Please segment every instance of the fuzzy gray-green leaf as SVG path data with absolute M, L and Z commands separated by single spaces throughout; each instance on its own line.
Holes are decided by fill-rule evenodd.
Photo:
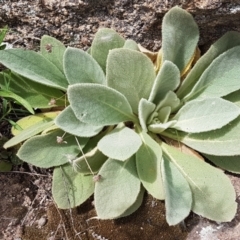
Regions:
M 63 72 L 63 56 L 66 49 L 66 48 L 63 43 L 62 43 L 58 40 L 52 37 L 47 35 L 43 35 L 41 39 L 40 50 L 42 55 L 56 66 L 57 66 L 60 71 Z
M 38 167 L 47 168 L 61 165 L 67 163 L 68 161 L 67 155 L 71 155 L 75 157 L 81 152 L 74 136 L 67 134 L 63 137 L 64 142 L 60 143 L 57 142 L 57 137 L 63 136 L 64 132 L 60 130 L 58 130 L 45 135 L 35 136 L 26 141 L 21 147 L 17 154 L 20 159 L 26 162 L 34 165 Z M 85 146 L 88 140 L 87 138 L 77 138 L 82 148 Z
M 98 172 L 101 167 L 103 164 L 107 159 L 107 158 L 104 154 L 103 156 L 102 152 L 96 147 L 90 151 L 85 153 L 80 157 L 73 160 L 72 163 L 73 167 L 77 172 L 85 174 L 90 174 L 93 172 Z
M 166 218 L 169 225 L 175 225 L 179 223 L 185 219 L 189 214 L 191 210 L 192 202 L 192 195 L 191 190 L 187 181 L 182 174 L 174 164 L 163 154 L 162 166 L 162 170 L 163 182 L 165 193 Z
M 106 82 L 105 75 L 103 71 L 100 66 L 93 57 L 86 52 L 80 49 L 69 47 L 68 47 L 64 55 L 64 71 L 68 81 L 70 84 L 81 83 L 96 83 L 103 84 Z
M 226 51 L 236 46 L 240 45 L 240 33 L 231 31 L 225 34 L 211 46 L 209 50 L 198 60 L 182 83 L 180 87 L 177 91 L 177 96 L 181 99 L 189 93 L 207 67 L 211 64 L 211 62 L 221 54 Z
M 234 92 L 229 94 L 230 95 L 228 95 L 223 98 L 235 104 L 239 107 L 240 107 L 240 90 L 238 90 Z
M 98 63 L 102 68 L 105 73 L 106 69 L 106 64 L 109 51 L 110 50 L 116 48 L 122 48 L 123 46 L 125 41 L 123 37 L 122 37 L 113 30 L 112 29 L 104 28 L 100 28 L 96 34 L 92 43 L 91 50 L 91 54 L 92 56 Z
M 138 118 L 139 116 L 139 121 L 143 130 L 147 132 L 148 131 L 147 128 L 147 124 L 149 116 L 151 115 L 156 107 L 156 105 L 143 98 L 143 99 L 140 100 L 138 110 L 139 114 Z
M 56 118 L 55 120 L 55 124 L 60 128 L 65 131 L 76 136 L 85 137 L 91 137 L 96 135 L 101 131 L 103 127 L 99 126 L 95 126 L 85 123 L 81 121 L 77 118 L 76 117 L 70 106 L 69 106 L 63 110 Z
M 99 149 L 102 153 L 110 158 L 118 160 L 124 161 L 130 158 L 133 154 L 137 152 L 142 143 L 141 139 L 137 133 L 133 130 L 127 127 L 122 127 L 124 128 L 116 128 L 113 130 L 108 134 L 101 139 L 98 143 L 98 147 Z
M 223 53 L 212 61 L 211 65 L 206 69 L 190 93 L 184 99 L 187 100 L 197 98 L 222 97 L 240 89 L 240 71 L 239 64 L 240 46 L 237 46 Z
M 209 98 L 200 100 L 196 99 L 185 104 L 171 120 L 177 120 L 176 124 L 172 126 L 172 128 L 191 133 L 205 132 L 221 128 L 239 116 L 240 112 L 240 108 L 234 104 L 230 102 L 220 98 Z
M 164 199 L 164 192 L 162 180 L 161 171 L 162 151 L 160 145 L 149 136 L 146 132 L 142 131 L 140 135 L 142 139 L 143 143 L 142 145 L 136 154 L 136 162 L 138 174 L 141 181 L 145 189 L 154 197 L 158 199 Z
M 86 176 L 82 174 L 75 172 L 70 164 L 66 164 L 66 165 L 55 168 L 53 173 L 52 192 L 54 200 L 59 208 L 64 209 L 68 209 L 73 208 L 78 206 L 84 202 L 93 194 L 94 190 L 94 183 L 91 175 Z
M 216 165 L 216 166 L 233 173 L 239 174 L 240 172 L 240 156 L 216 156 L 204 154 L 205 157 Z
M 9 49 L 7 50 L 0 51 L 0 63 L 1 63 L 13 71 L 19 74 L 36 82 L 62 90 L 66 90 L 68 83 L 65 77 L 61 71 L 51 62 L 41 55 L 33 51 L 28 50 L 16 49 Z
M 100 126 L 117 124 L 124 121 L 137 121 L 135 116 L 133 115 L 131 107 L 126 98 L 122 94 L 115 90 L 106 86 L 95 84 L 81 83 L 83 84 L 79 84 L 71 85 L 68 89 L 68 95 L 72 110 L 78 119 L 86 123 Z
M 95 207 L 97 214 L 98 218 L 103 219 L 112 219 L 117 218 L 124 214 L 136 201 L 141 190 L 141 184 L 137 174 L 135 162 L 135 157 L 131 157 L 130 159 L 124 162 L 119 161 L 112 159 L 108 159 L 104 164 L 98 173 L 101 175 L 101 181 L 96 182 L 95 189 Z
M 207 132 L 199 133 L 185 133 L 174 129 L 170 130 L 169 129 L 163 132 L 163 135 L 181 142 L 194 149 L 200 152 L 211 155 L 222 156 L 229 156 L 240 155 L 240 117 L 239 117 L 233 121 L 229 124 L 220 129 Z
M 179 70 L 176 65 L 169 61 L 164 61 L 156 78 L 153 86 L 148 100 L 152 102 L 157 105 L 159 104 L 159 103 L 165 96 L 169 91 L 173 91 L 177 88 L 180 83 L 180 74 Z
M 138 105 L 141 98 L 148 99 L 152 87 L 154 82 L 155 77 L 155 73 L 153 64 L 149 58 L 143 54 L 143 53 L 127 49 L 117 49 L 110 51 L 107 61 L 107 67 L 106 71 L 107 83 L 108 86 L 113 88 L 120 92 L 126 97 L 130 104 L 132 108 L 134 113 L 138 113 Z
M 171 147 L 163 143 L 162 146 L 163 151 L 171 162 L 175 165 L 185 178 L 189 184 L 190 188 L 191 188 L 193 200 L 192 205 L 192 211 L 202 216 L 215 221 L 222 222 L 231 221 L 234 217 L 236 213 L 237 207 L 237 203 L 235 202 L 236 196 L 235 191 L 231 183 L 229 178 L 220 170 L 203 161 L 196 157 L 191 155 L 185 154 L 173 147 Z
M 184 10 L 178 7 L 174 7 L 164 16 L 162 26 L 162 43 L 163 61 L 167 60 L 173 62 L 179 69 L 181 73 L 191 59 L 195 51 L 199 37 L 199 33 L 197 25 L 194 20 L 191 14 Z

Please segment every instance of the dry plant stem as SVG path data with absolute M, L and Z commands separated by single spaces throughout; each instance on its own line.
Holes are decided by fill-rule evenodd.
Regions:
M 15 171 L 12 171 L 8 172 L 1 172 L 2 175 L 3 173 L 6 174 L 16 173 L 21 174 L 25 174 L 34 176 L 38 176 L 49 177 L 48 175 L 33 173 L 25 172 Z
M 60 228 L 62 226 L 67 240 L 69 239 L 67 233 L 63 219 L 61 214 L 56 204 L 55 203 L 53 198 L 51 196 L 51 198 L 58 213 L 60 217 L 60 221 L 56 230 L 55 234 L 54 235 L 54 240 L 56 236 L 58 231 Z
M 67 190 L 67 188 L 68 190 L 66 181 L 63 170 L 62 171 L 62 167 L 61 166 L 63 181 L 64 181 L 64 185 L 66 193 L 69 206 L 69 210 L 72 226 L 72 227 L 74 231 L 76 236 L 81 240 L 81 238 L 78 234 L 77 229 L 76 231 L 75 226 L 72 215 L 72 211 L 70 201 Z M 80 223 L 81 229 L 82 227 Z M 77 141 L 77 138 L 76 139 Z
M 91 168 L 88 162 L 82 149 L 77 138 L 75 136 L 76 141 L 81 152 L 88 167 L 92 175 L 94 176 L 94 173 Z

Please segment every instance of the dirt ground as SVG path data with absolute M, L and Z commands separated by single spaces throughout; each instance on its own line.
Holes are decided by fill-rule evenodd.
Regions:
M 92 218 L 96 215 L 91 199 L 81 206 L 72 210 L 64 210 L 57 209 L 51 195 L 51 170 L 48 171 L 25 165 L 15 167 L 11 173 L 0 173 L 0 239 L 7 240 L 38 240 L 42 239 L 51 240 L 79 239 L 88 240 L 132 240 L 137 239 L 150 240 L 234 240 L 240 239 L 240 208 L 235 217 L 230 223 L 219 223 L 213 222 L 191 213 L 184 223 L 174 227 L 169 227 L 165 220 L 164 203 L 156 200 L 149 196 L 145 196 L 144 203 L 137 212 L 128 217 L 117 220 L 107 221 L 99 221 Z M 212 42 L 229 30 L 240 30 L 238 25 L 239 17 L 237 9 L 240 7 L 237 1 L 220 1 L 216 0 L 206 1 L 154 1 L 87 0 L 83 1 L 73 0 L 66 1 L 62 0 L 32 0 L 28 1 L 20 0 L 12 1 L 0 0 L 0 28 L 8 23 L 10 30 L 6 41 L 16 47 L 21 47 L 38 50 L 40 37 L 45 34 L 53 36 L 64 42 L 68 46 L 72 46 L 87 49 L 91 44 L 94 34 L 99 27 L 110 27 L 115 29 L 126 38 L 131 38 L 153 51 L 158 50 L 161 45 L 161 19 L 165 12 L 174 5 L 179 5 L 192 12 L 200 27 L 200 46 L 203 53 Z M 237 195 L 236 201 L 240 204 L 240 180 L 238 176 L 228 174 L 235 188 Z M 230 16 L 228 9 L 236 13 Z M 1 125 L 1 133 L 7 125 Z M 214 17 L 208 17 L 214 12 Z M 205 29 L 207 23 L 210 29 Z
M 0 210 L 0 239 L 9 240 L 37 240 L 41 239 L 52 240 L 74 239 L 91 240 L 101 239 L 102 240 L 136 240 L 140 239 L 145 240 L 156 240 L 160 239 L 167 240 L 236 240 L 240 238 L 240 210 L 239 208 L 235 218 L 229 223 L 219 223 L 213 222 L 192 213 L 182 224 L 173 227 L 169 227 L 165 220 L 165 216 L 164 203 L 146 195 L 142 206 L 133 214 L 128 217 L 116 220 L 101 221 L 92 219 L 96 214 L 92 203 L 93 199 L 90 199 L 80 207 L 70 210 L 61 210 L 57 208 L 51 196 L 51 171 L 45 171 L 42 173 L 40 169 L 32 169 L 21 167 L 15 172 L 0 174 L 0 197 L 1 201 Z M 240 203 L 240 181 L 239 177 L 230 175 L 230 178 L 236 190 L 238 203 Z

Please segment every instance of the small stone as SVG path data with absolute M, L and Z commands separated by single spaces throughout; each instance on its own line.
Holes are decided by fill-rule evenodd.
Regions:
M 40 228 L 44 226 L 47 222 L 47 218 L 45 217 L 41 217 L 38 221 L 38 225 Z

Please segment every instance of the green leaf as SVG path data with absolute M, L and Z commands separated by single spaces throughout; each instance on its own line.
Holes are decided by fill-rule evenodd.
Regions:
M 154 82 L 155 76 L 154 66 L 150 59 L 142 53 L 133 50 L 123 49 L 117 49 L 110 51 L 107 61 L 107 67 L 106 71 L 107 85 L 115 89 L 121 93 L 126 97 L 130 104 L 132 108 L 134 113 L 138 113 L 138 105 L 141 98 L 148 99 L 152 87 Z
M 3 97 L 11 98 L 15 100 L 24 107 L 31 113 L 34 114 L 34 112 L 31 106 L 26 100 L 14 93 L 10 91 L 2 90 L 0 88 L 0 96 Z
M 85 123 L 81 121 L 77 118 L 76 117 L 70 106 L 69 106 L 63 110 L 57 117 L 55 120 L 55 124 L 60 128 L 65 131 L 76 136 L 83 137 L 91 137 L 96 135 L 101 131 L 103 127 L 99 126 L 95 126 Z
M 33 108 L 47 108 L 51 107 L 48 103 L 52 100 L 50 99 L 55 99 L 56 103 L 54 106 L 64 106 L 66 101 L 65 100 L 65 96 L 63 92 L 57 89 L 47 86 L 41 84 L 30 80 L 8 70 L 0 73 L 0 85 L 2 88 L 4 87 L 8 90 L 20 96 L 26 100 Z
M 240 108 L 230 102 L 220 98 L 209 98 L 205 99 L 199 100 L 194 100 L 187 103 L 179 110 L 172 120 L 177 120 L 176 124 L 171 127 L 183 131 L 191 133 L 207 132 L 212 130 L 219 129 L 226 125 L 230 122 L 238 117 L 240 113 Z
M 138 111 L 139 113 L 139 121 L 143 130 L 147 132 L 148 131 L 147 129 L 147 125 L 148 119 L 151 114 L 155 110 L 156 106 L 156 105 L 152 103 L 147 100 L 142 98 L 139 103 Z
M 146 132 L 142 131 L 140 135 L 142 139 L 143 143 L 142 145 L 136 154 L 136 163 L 137 167 L 138 175 L 145 189 L 155 198 L 160 199 L 164 199 L 164 192 L 161 173 L 162 151 L 160 145 L 151 138 Z
M 51 122 L 52 126 L 53 125 L 52 121 L 59 113 L 59 111 L 52 111 L 50 112 L 40 113 L 24 117 L 17 121 L 17 126 L 18 124 L 19 129 L 12 128 L 12 134 L 15 136 L 22 132 L 30 127 L 31 127 L 35 125 L 35 129 L 36 128 L 38 128 L 38 125 L 35 124 L 38 124 L 38 122 L 41 126 L 41 123 Z M 46 128 L 48 128 L 47 126 Z
M 64 55 L 64 71 L 68 81 L 70 84 L 81 83 L 94 83 L 105 84 L 106 80 L 104 72 L 94 58 L 86 52 L 80 49 L 69 47 L 68 47 Z
M 198 80 L 202 74 L 209 66 L 215 58 L 216 58 L 221 54 L 230 49 L 236 46 L 240 45 L 240 33 L 232 31 L 229 31 L 224 35 L 210 47 L 210 48 L 196 63 L 192 69 L 182 83 L 181 87 L 177 90 L 177 94 L 180 99 L 181 99 L 189 93 Z
M 90 174 L 93 172 L 95 173 L 99 171 L 99 170 L 103 164 L 107 159 L 107 157 L 101 153 L 97 147 L 95 147 L 95 148 L 78 158 L 74 159 L 72 162 L 73 167 L 77 172 L 85 174 Z
M 159 119 L 161 123 L 166 123 L 168 120 L 171 113 L 171 108 L 170 106 L 166 106 L 162 108 L 158 111 L 158 119 Z
M 57 39 L 47 35 L 43 35 L 41 38 L 40 49 L 40 51 L 42 55 L 56 66 L 57 66 L 60 71 L 63 72 L 63 56 L 66 49 L 66 48 L 63 43 L 62 43 L 58 40 Z
M 180 102 L 180 101 L 175 93 L 171 91 L 170 91 L 168 92 L 167 92 L 165 96 L 158 104 L 156 108 L 156 111 L 159 111 L 161 108 L 166 107 L 171 107 L 171 112 L 172 112 L 179 106 Z
M 162 43 L 163 61 L 167 60 L 173 62 L 179 69 L 181 73 L 189 62 L 194 54 L 197 44 L 199 37 L 199 33 L 197 25 L 194 20 L 191 14 L 184 10 L 178 7 L 174 7 L 166 13 L 163 19 L 162 28 Z
M 77 118 L 83 122 L 98 126 L 111 125 L 117 124 L 124 121 L 137 121 L 136 117 L 133 114 L 130 106 L 126 98 L 120 93 L 115 90 L 103 85 L 95 84 L 82 83 L 69 86 L 68 91 L 68 95 L 72 110 L 73 110 Z
M 7 26 L 3 26 L 5 27 L 1 28 L 0 35 L 0 46 L 3 41 L 8 30 L 8 27 Z
M 145 191 L 143 187 L 142 187 L 137 198 L 137 199 L 134 204 L 130 207 L 120 216 L 121 218 L 124 217 L 128 216 L 136 211 L 142 204 Z
M 84 202 L 93 194 L 94 190 L 94 183 L 91 175 L 85 176 L 81 174 L 74 172 L 70 164 L 66 164 L 66 165 L 55 168 L 53 173 L 52 192 L 54 200 L 59 208 L 64 209 L 69 209 L 78 206 Z
M 113 30 L 112 29 L 104 28 L 100 28 L 96 34 L 92 43 L 91 50 L 91 54 L 93 58 L 97 61 L 102 68 L 105 73 L 106 69 L 106 64 L 109 51 L 110 50 L 116 48 L 122 48 L 124 44 L 125 40 Z
M 173 91 L 177 88 L 180 83 L 180 73 L 176 65 L 169 61 L 164 61 L 159 71 L 151 91 L 150 96 L 148 100 L 158 105 L 160 101 L 164 98 L 169 91 Z
M 193 201 L 192 206 L 192 211 L 199 215 L 200 215 L 214 221 L 222 222 L 231 221 L 236 213 L 237 207 L 237 203 L 235 202 L 236 196 L 234 189 L 228 177 L 220 170 L 214 167 L 194 156 L 185 154 L 173 147 L 171 147 L 163 143 L 162 148 L 164 152 L 168 158 L 178 169 L 188 182 L 192 192 Z
M 28 50 L 16 49 L 7 49 L 9 50 L 0 51 L 0 62 L 8 68 L 17 73 L 36 82 L 62 90 L 66 90 L 68 84 L 66 79 L 62 72 L 52 63 L 41 55 L 33 51 Z
M 45 135 L 35 136 L 25 142 L 20 149 L 17 154 L 20 159 L 26 162 L 34 165 L 38 167 L 47 168 L 61 165 L 66 163 L 69 161 L 67 157 L 69 155 L 75 157 L 81 152 L 74 136 L 65 133 L 63 140 L 65 141 L 61 143 L 57 143 L 57 137 L 63 136 L 64 132 L 60 130 L 57 130 Z M 82 148 L 87 144 L 88 138 L 77 138 Z
M 130 158 L 133 154 L 137 152 L 142 143 L 141 139 L 137 133 L 133 130 L 127 127 L 120 127 L 113 130 L 99 141 L 97 146 L 102 153 L 110 158 L 118 160 L 124 161 Z
M 14 146 L 40 133 L 47 128 L 52 126 L 55 123 L 51 120 L 53 119 L 44 119 L 43 121 L 39 122 L 20 132 L 19 134 L 12 138 L 4 144 L 4 148 L 9 148 Z
M 239 174 L 240 172 L 240 156 L 216 156 L 205 154 L 204 155 L 205 157 L 212 162 L 217 166 L 221 168 L 230 172 Z
M 229 156 L 240 155 L 240 117 L 234 120 L 234 121 L 220 129 L 208 132 L 198 133 L 193 133 L 191 134 L 182 132 L 172 129 L 173 130 L 168 129 L 162 133 L 163 135 L 181 142 L 194 149 L 202 153 L 219 156 Z
M 169 161 L 167 155 L 166 157 L 163 152 L 162 170 L 163 182 L 165 193 L 166 218 L 169 225 L 175 225 L 179 223 L 185 219 L 189 214 L 191 210 L 192 204 L 192 195 L 191 190 L 187 181 L 182 174 L 174 164 L 170 161 Z
M 165 123 L 159 123 L 151 124 L 148 126 L 148 130 L 154 133 L 158 133 L 157 134 L 161 133 L 167 129 L 173 126 L 174 126 L 174 123 L 175 125 L 177 121 L 175 120 L 171 121 L 169 121 Z
M 127 39 L 124 44 L 123 48 L 137 51 L 140 51 L 138 45 L 134 40 L 128 39 Z
M 94 197 L 95 195 L 95 208 L 99 219 L 112 219 L 117 218 L 124 214 L 137 200 L 138 197 L 141 190 L 141 184 L 136 172 L 135 157 L 131 157 L 130 159 L 124 162 L 119 161 L 112 159 L 107 160 L 99 171 L 99 175 L 101 175 L 101 180 L 97 182 L 96 181 Z
M 240 90 L 238 90 L 234 92 L 229 94 L 230 95 L 225 96 L 224 99 L 229 101 L 235 104 L 239 107 L 240 107 Z
M 214 60 L 213 60 L 211 64 L 204 72 L 190 93 L 185 97 L 185 101 L 191 99 L 196 98 L 222 97 L 240 89 L 240 83 L 239 78 L 240 74 L 239 61 L 240 50 L 240 46 L 237 46 L 223 53 Z

